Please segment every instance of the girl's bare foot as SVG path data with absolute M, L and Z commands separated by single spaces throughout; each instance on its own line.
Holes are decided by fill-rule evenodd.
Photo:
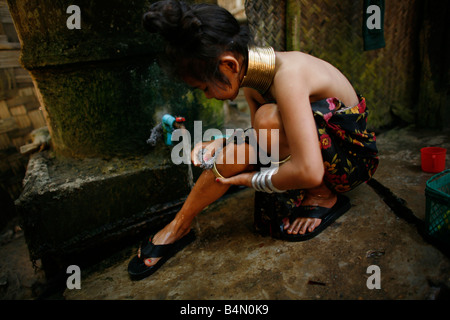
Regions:
M 319 206 L 327 208 L 332 208 L 337 201 L 337 195 L 329 189 L 323 184 L 317 188 L 308 190 L 300 206 Z M 315 228 L 319 226 L 322 220 L 315 218 L 300 218 L 302 217 L 296 219 L 291 223 L 288 218 L 283 219 L 284 226 L 284 230 L 289 234 L 304 234 L 307 232 L 312 232 Z
M 176 220 L 174 220 L 167 225 L 152 237 L 151 242 L 156 245 L 170 244 L 180 239 L 187 234 L 190 230 L 190 228 L 181 228 L 177 225 Z M 149 258 L 144 261 L 146 266 L 150 267 L 156 264 L 161 258 Z

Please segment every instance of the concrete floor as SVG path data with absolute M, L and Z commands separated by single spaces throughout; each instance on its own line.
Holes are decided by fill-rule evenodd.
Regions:
M 128 261 L 135 255 L 138 244 L 125 249 L 99 264 L 82 271 L 81 289 L 66 289 L 60 298 L 71 300 L 82 299 L 149 299 L 185 300 L 233 299 L 282 300 L 325 299 L 339 300 L 434 299 L 445 297 L 450 286 L 450 260 L 447 252 L 438 249 L 423 238 L 416 225 L 399 217 L 385 202 L 385 195 L 376 192 L 372 185 L 364 184 L 347 194 L 352 202 L 352 208 L 344 215 L 317 237 L 306 242 L 290 243 L 255 234 L 252 227 L 254 190 L 246 189 L 225 197 L 205 209 L 193 222 L 198 239 L 172 258 L 151 277 L 137 282 L 130 281 L 127 272 Z M 412 128 L 390 131 L 377 136 L 381 162 L 374 179 L 404 201 L 401 207 L 423 221 L 425 217 L 425 183 L 433 174 L 423 173 L 420 168 L 420 148 L 426 146 L 442 146 L 450 150 L 450 132 L 417 131 Z M 371 289 L 367 288 L 367 281 L 371 274 L 367 270 L 371 265 L 379 266 L 381 289 Z M 18 266 L 10 265 L 7 271 L 3 266 L 3 277 L 7 282 Z M 30 284 L 26 294 L 15 293 L 12 299 L 33 298 Z M 7 246 L 24 240 L 20 237 L 0 248 L 7 251 Z M 42 282 L 42 278 L 36 273 L 36 283 Z M 21 247 L 19 254 L 25 255 L 25 247 Z M 16 278 L 26 277 L 22 274 L 17 272 Z M 7 288 L 3 297 L 8 299 Z

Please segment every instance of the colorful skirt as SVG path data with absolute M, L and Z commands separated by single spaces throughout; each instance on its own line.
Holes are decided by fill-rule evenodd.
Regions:
M 318 133 L 318 141 L 323 159 L 325 172 L 324 181 L 328 188 L 337 193 L 344 193 L 371 179 L 379 163 L 378 152 L 376 145 L 376 138 L 374 132 L 368 132 L 366 127 L 368 114 L 365 98 L 359 96 L 359 104 L 353 107 L 346 107 L 342 102 L 335 98 L 331 98 L 311 103 L 313 113 Z M 277 232 L 279 224 L 283 218 L 288 217 L 295 208 L 300 206 L 307 190 L 299 189 L 297 190 L 289 190 L 280 194 L 271 194 L 256 192 L 255 201 L 255 224 L 256 230 L 264 234 L 269 233 L 273 235 Z

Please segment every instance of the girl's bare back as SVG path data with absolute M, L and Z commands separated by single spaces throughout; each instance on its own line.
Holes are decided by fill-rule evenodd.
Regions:
M 332 97 L 337 98 L 349 107 L 358 104 L 358 98 L 356 93 L 350 82 L 347 79 L 336 67 L 325 61 L 301 52 L 277 52 L 277 63 L 276 76 L 273 84 L 276 85 L 277 78 L 288 76 L 292 78 L 292 81 L 297 81 L 300 83 L 307 83 L 311 103 L 312 102 Z

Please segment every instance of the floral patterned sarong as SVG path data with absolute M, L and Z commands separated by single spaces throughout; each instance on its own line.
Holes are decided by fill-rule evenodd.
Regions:
M 366 126 L 368 113 L 366 106 L 365 98 L 361 97 L 358 105 L 348 108 L 336 98 L 331 98 L 312 103 L 312 108 L 319 136 L 319 142 L 321 149 L 324 162 L 325 172 L 324 180 L 328 187 L 338 193 L 345 192 L 351 190 L 360 184 L 370 179 L 374 173 L 378 165 L 379 160 L 377 155 L 376 140 L 374 133 L 367 132 Z
M 374 133 L 368 132 L 366 126 L 368 114 L 365 98 L 359 95 L 359 104 L 353 107 L 346 107 L 342 102 L 335 98 L 331 98 L 311 103 L 312 109 L 318 132 L 318 142 L 321 149 L 325 170 L 324 181 L 329 188 L 337 193 L 343 193 L 351 190 L 372 177 L 378 165 L 379 159 L 377 154 L 376 139 Z M 289 215 L 295 208 L 300 206 L 305 194 L 305 190 L 289 190 L 281 194 L 269 194 L 256 192 L 255 201 L 255 226 L 258 231 L 264 234 L 269 233 L 275 236 L 281 220 Z

